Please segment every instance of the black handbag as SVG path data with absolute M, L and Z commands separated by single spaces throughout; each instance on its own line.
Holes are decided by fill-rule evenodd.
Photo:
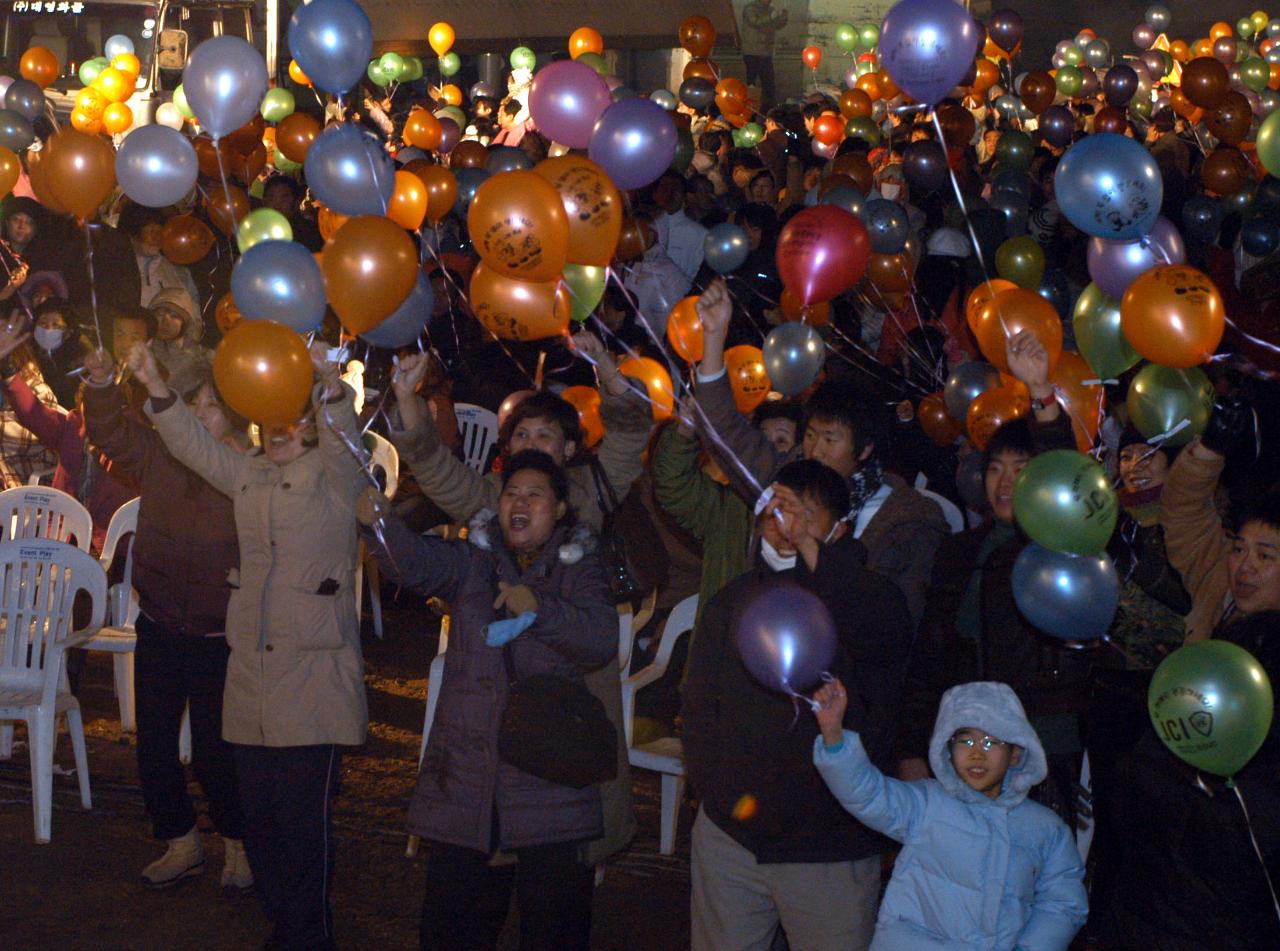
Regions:
M 598 460 L 593 457 L 589 460 L 598 503 L 604 515 L 598 549 L 614 604 L 636 603 L 666 583 L 669 567 L 669 556 L 665 545 L 646 509 L 638 497 L 634 488 L 621 503 L 611 483 Z
M 559 785 L 580 788 L 611 780 L 617 776 L 617 732 L 607 716 L 603 703 L 582 684 L 554 674 L 542 673 L 517 680 L 512 649 L 508 643 L 502 649 L 509 686 L 508 700 L 501 719 L 498 736 L 498 753 L 502 761 L 526 773 Z

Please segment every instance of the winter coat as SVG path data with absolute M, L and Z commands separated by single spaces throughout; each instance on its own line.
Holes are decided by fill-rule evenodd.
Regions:
M 1224 459 L 1200 459 L 1185 450 L 1179 453 L 1168 474 L 1162 491 L 1160 524 L 1163 528 L 1169 563 L 1178 571 L 1192 599 L 1192 606 L 1185 623 L 1186 641 L 1191 642 L 1210 638 L 1223 615 L 1230 599 L 1227 560 L 1230 544 L 1214 503 L 1214 494 L 1225 463 Z
M 171 455 L 160 436 L 129 412 L 120 387 L 109 385 L 101 387 L 85 386 L 84 399 L 87 429 L 91 442 L 111 460 L 114 470 L 126 473 L 142 486 L 133 553 L 132 585 L 138 592 L 141 610 L 163 630 L 195 637 L 224 632 L 233 571 L 238 573 L 239 551 L 232 500 Z
M 583 675 L 613 660 L 616 671 L 617 619 L 589 528 L 557 528 L 534 562 L 522 571 L 502 542 L 496 515 L 483 509 L 473 520 L 466 543 L 415 535 L 394 515 L 381 522 L 384 543 L 370 542 L 386 577 L 425 596 L 438 596 L 450 602 L 452 622 L 437 710 L 409 812 L 409 829 L 422 837 L 484 852 L 596 839 L 604 833 L 599 786 L 577 789 L 539 779 L 501 761 L 498 752 L 498 733 L 509 690 L 502 649 L 486 645 L 486 626 L 501 617 L 492 606 L 500 583 L 529 585 L 539 599 L 535 623 L 509 643 L 518 678 L 548 673 L 583 683 Z M 493 838 L 496 811 L 498 839 Z
M 760 564 L 725 586 L 706 606 L 691 646 L 682 707 L 682 737 L 689 780 L 708 817 L 755 856 L 759 863 L 839 862 L 857 860 L 888 851 L 890 844 L 844 812 L 812 767 L 812 744 L 819 727 L 805 709 L 798 717 L 793 699 L 761 686 L 745 669 L 735 644 L 735 632 L 754 595 L 770 585 L 793 583 L 819 596 L 837 622 L 839 647 L 830 671 L 847 685 L 851 702 L 845 723 L 867 737 L 873 760 L 885 765 L 892 749 L 893 725 L 901 672 L 910 643 L 911 624 L 902 595 L 891 582 L 865 567 L 865 547 L 847 535 L 821 548 L 816 571 L 798 557 L 796 568 L 777 573 Z M 751 795 L 755 809 L 743 814 L 740 803 Z
M 239 542 L 239 585 L 233 585 L 227 612 L 227 641 L 231 650 L 224 693 L 223 736 L 228 742 L 276 747 L 329 744 L 358 745 L 365 741 L 367 713 L 354 590 L 357 544 L 354 500 L 367 483 L 361 466 L 329 424 L 339 427 L 351 444 L 359 444 L 359 430 L 352 408 L 352 392 L 344 385 L 341 399 L 320 406 L 317 425 L 320 446 L 285 466 L 276 466 L 260 450 L 246 455 L 214 439 L 175 395 L 159 404 L 150 400 L 146 410 L 173 457 L 232 499 Z M 312 399 L 319 404 L 319 386 Z
M 962 685 L 949 690 L 942 700 L 928 755 L 937 779 L 906 783 L 886 777 L 870 762 L 856 733 L 845 730 L 842 747 L 829 752 L 820 736 L 814 740 L 813 761 L 842 805 L 867 825 L 904 844 L 880 907 L 872 951 L 1065 951 L 1088 915 L 1082 864 L 1069 828 L 1050 810 L 1026 798 L 1029 790 L 1047 776 L 1046 756 L 1013 691 L 1005 684 L 982 682 Z M 953 767 L 948 740 L 961 728 L 974 728 L 1023 748 L 1022 762 L 1009 768 L 1000 796 L 994 800 L 968 786 Z
M 891 493 L 868 523 L 859 538 L 868 550 L 868 566 L 893 580 L 904 594 L 914 622 L 918 622 L 924 608 L 926 588 L 937 547 L 951 532 L 939 507 L 894 476 L 887 475 L 884 482 L 892 487 Z M 781 466 L 801 457 L 800 446 L 786 454 L 779 453 L 763 434 L 750 425 L 747 417 L 737 411 L 727 376 L 723 375 L 713 380 L 698 380 L 697 399 L 708 420 L 728 448 L 741 462 L 760 486 L 767 486 Z M 755 487 L 746 485 L 730 463 L 723 465 L 738 490 L 752 499 L 756 493 Z

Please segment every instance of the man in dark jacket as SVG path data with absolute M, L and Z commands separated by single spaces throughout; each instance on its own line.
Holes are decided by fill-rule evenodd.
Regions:
M 706 607 L 692 645 L 683 708 L 683 738 L 688 774 L 702 805 L 693 831 L 693 951 L 766 947 L 780 923 L 793 947 L 866 949 L 873 933 L 880 882 L 880 856 L 889 844 L 843 811 L 812 768 L 812 745 L 819 728 L 807 709 L 757 683 L 748 674 L 734 646 L 735 629 L 758 591 L 778 582 L 794 583 L 816 594 L 829 609 L 839 628 L 839 650 L 831 672 L 848 684 L 851 702 L 845 725 L 860 732 L 873 759 L 885 764 L 891 752 L 894 710 L 912 629 L 903 596 L 891 582 L 865 567 L 866 549 L 849 534 L 847 488 L 837 473 L 814 460 L 790 462 L 778 474 L 773 497 L 759 518 L 760 556 L 756 566 L 727 585 Z

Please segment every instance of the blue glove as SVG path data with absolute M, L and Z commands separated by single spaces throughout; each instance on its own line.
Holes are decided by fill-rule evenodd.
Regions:
M 491 647 L 501 647 L 515 639 L 532 625 L 538 616 L 535 612 L 527 611 L 515 617 L 492 622 L 486 627 L 486 644 Z

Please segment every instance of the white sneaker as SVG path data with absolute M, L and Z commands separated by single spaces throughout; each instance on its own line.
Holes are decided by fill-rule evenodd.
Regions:
M 171 887 L 190 877 L 197 877 L 203 874 L 204 866 L 204 853 L 197 829 L 193 826 L 191 830 L 183 836 L 169 840 L 167 849 L 163 855 L 145 868 L 142 873 L 142 879 L 145 886 L 154 889 L 161 889 Z
M 221 888 L 247 891 L 253 888 L 254 880 L 242 839 L 223 838 L 225 863 L 221 876 Z

